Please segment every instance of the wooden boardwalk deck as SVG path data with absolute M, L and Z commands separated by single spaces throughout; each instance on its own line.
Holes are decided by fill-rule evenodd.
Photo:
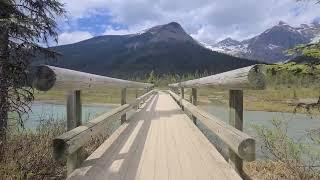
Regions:
M 152 98 L 135 114 L 110 137 L 93 153 L 82 163 L 81 167 L 75 170 L 69 177 L 69 179 L 120 179 L 163 180 L 170 179 L 174 180 L 185 179 L 202 179 L 200 180 L 213 179 L 221 180 L 228 179 L 241 179 L 232 167 L 224 159 L 215 148 L 192 122 L 189 118 L 169 95 L 163 92 L 160 92 Z

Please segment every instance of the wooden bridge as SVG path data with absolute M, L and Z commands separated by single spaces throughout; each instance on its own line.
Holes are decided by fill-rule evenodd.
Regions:
M 243 161 L 251 161 L 255 159 L 255 139 L 242 132 L 243 126 L 243 89 L 264 89 L 264 81 L 260 64 L 194 80 L 169 85 L 170 90 L 154 90 L 152 84 L 135 82 L 111 78 L 49 66 L 40 66 L 35 69 L 34 87 L 40 90 L 62 89 L 68 91 L 67 100 L 67 132 L 53 140 L 54 156 L 57 160 L 67 158 L 67 165 L 68 179 L 135 179 L 148 180 L 157 179 L 161 180 L 170 179 L 176 180 L 183 179 L 215 179 L 219 180 L 226 179 L 241 179 L 247 177 L 242 169 Z M 109 87 L 118 87 L 122 88 L 121 106 L 83 124 L 81 120 L 81 107 L 80 90 L 95 88 L 107 88 Z M 203 86 L 224 88 L 230 91 L 230 123 L 227 124 L 210 114 L 197 107 L 197 89 Z M 80 157 L 83 146 L 93 138 L 105 133 L 110 122 L 120 120 L 121 124 L 106 141 L 82 162 Z M 200 122 L 209 129 L 229 147 L 229 156 L 226 160 L 201 132 L 196 125 Z M 145 88 L 145 94 L 139 97 L 133 102 L 126 103 L 126 88 Z M 184 88 L 192 88 L 191 102 L 187 101 L 184 96 Z M 134 114 L 127 118 L 126 113 L 134 109 Z

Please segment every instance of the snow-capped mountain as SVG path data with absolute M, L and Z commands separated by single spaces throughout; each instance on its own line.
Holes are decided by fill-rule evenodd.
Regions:
M 107 35 L 94 37 L 77 43 L 54 47 L 52 48 L 61 54 L 57 60 L 43 63 L 96 74 L 122 78 L 128 78 L 139 77 L 143 78 L 152 71 L 157 74 L 161 75 L 166 74 L 188 74 L 208 72 L 214 74 L 255 64 L 259 62 L 231 56 L 225 54 L 212 51 L 202 46 L 188 34 L 184 30 L 181 25 L 176 22 L 155 26 L 135 34 L 119 35 Z M 36 61 L 41 64 L 43 61 Z
M 211 46 L 205 44 L 204 46 L 212 50 L 232 55 L 238 57 L 246 58 L 251 59 L 272 63 L 289 60 L 293 58 L 292 56 L 288 56 L 285 51 L 296 46 L 296 45 L 317 42 L 320 40 L 320 24 L 314 23 L 310 25 L 302 24 L 298 27 L 293 27 L 281 21 L 280 20 L 279 24 L 250 39 L 239 41 L 229 38 L 221 41 Z

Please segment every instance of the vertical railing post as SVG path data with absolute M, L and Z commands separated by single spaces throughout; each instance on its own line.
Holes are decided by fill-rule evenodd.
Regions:
M 67 131 L 71 130 L 81 125 L 81 113 L 82 115 L 81 108 L 81 92 L 78 90 L 74 91 L 72 91 L 68 92 L 67 99 Z M 80 163 L 80 153 L 81 149 L 80 149 L 75 152 L 67 156 L 67 172 L 68 174 L 72 173 L 79 165 Z
M 138 89 L 136 89 L 135 94 L 136 100 L 138 97 Z
M 196 106 L 197 106 L 197 89 L 196 88 L 192 88 L 192 97 L 191 95 L 192 99 L 193 100 L 191 100 L 193 105 Z M 192 115 L 192 119 L 195 125 L 196 123 L 197 125 L 197 120 L 195 116 Z
M 127 92 L 126 94 L 127 89 L 126 88 L 122 88 L 121 93 L 121 105 L 127 104 L 126 103 L 126 98 Z M 126 113 L 122 115 L 121 118 L 121 124 L 123 124 L 126 120 Z
M 185 88 L 181 87 L 181 98 L 183 101 L 184 97 L 184 89 Z M 182 109 L 183 111 L 184 109 L 184 108 L 182 104 L 182 100 L 180 103 L 180 105 Z
M 241 131 L 243 131 L 243 91 L 241 90 L 229 90 L 229 121 L 230 125 Z M 243 160 L 235 153 L 230 149 L 229 150 L 229 162 L 233 168 L 237 171 L 240 176 L 243 176 Z
M 137 101 L 138 95 L 138 87 L 135 92 L 135 95 Z M 136 107 L 135 107 L 137 111 L 139 108 L 140 103 L 137 103 Z
M 147 91 L 145 87 L 143 90 L 142 96 L 143 95 L 147 92 L 145 91 Z M 145 103 L 145 99 L 143 99 L 142 102 L 142 104 Z

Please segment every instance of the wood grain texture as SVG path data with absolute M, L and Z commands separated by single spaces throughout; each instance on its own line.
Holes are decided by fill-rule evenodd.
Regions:
M 191 99 L 192 97 L 191 101 L 194 106 L 197 106 L 197 102 L 198 104 L 197 99 L 198 99 L 197 96 L 197 89 L 196 88 L 192 88 Z M 192 115 L 192 119 L 195 125 L 196 123 L 197 125 L 197 118 L 196 117 Z
M 93 89 L 110 87 L 133 88 L 152 87 L 154 85 L 147 83 L 143 83 L 125 80 L 107 77 L 88 73 L 76 71 L 68 69 L 60 68 L 52 66 L 37 66 L 32 68 L 33 87 L 41 91 L 47 91 L 52 89 L 67 90 L 74 90 Z
M 197 79 L 181 82 L 173 84 L 170 84 L 169 87 L 182 87 L 189 88 L 207 86 L 211 87 L 215 87 L 227 89 L 233 89 L 237 90 L 246 89 L 264 89 L 265 87 L 265 79 L 264 75 L 262 71 L 263 67 L 263 65 L 252 65 L 254 66 L 250 66 L 222 73 Z
M 92 120 L 61 135 L 57 137 L 53 140 L 54 155 L 55 159 L 61 159 L 68 155 L 73 153 L 76 151 L 90 140 L 105 131 L 109 122 L 117 120 L 125 113 L 132 109 L 135 105 L 155 94 L 157 91 L 153 90 L 136 99 L 136 101 L 132 104 L 126 104 L 101 115 L 101 116 L 97 117 Z
M 121 105 L 125 105 L 127 102 L 127 89 L 126 88 L 122 88 L 121 91 Z M 127 117 L 125 112 L 121 117 L 121 124 L 123 124 L 126 120 Z
M 168 91 L 171 96 L 185 108 L 185 111 L 188 111 L 200 121 L 209 129 L 214 133 L 230 148 L 240 157 L 245 160 L 250 161 L 255 160 L 255 140 L 251 137 L 243 132 L 233 127 L 214 116 L 198 108 L 187 101 L 182 99 L 176 94 L 171 91 Z
M 115 180 L 134 180 L 177 180 L 181 179 L 186 180 L 202 180 L 206 179 L 240 180 L 241 178 L 231 166 L 224 159 L 215 148 L 192 122 L 168 94 L 161 92 L 146 103 L 146 106 L 142 107 L 136 114 L 128 119 L 120 128 L 121 132 L 117 131 L 108 139 L 83 163 L 81 167 L 75 170 L 68 178 L 73 180 L 88 179 L 98 180 L 102 179 Z
M 229 124 L 237 129 L 241 131 L 243 131 L 243 91 L 241 90 L 229 90 Z M 229 162 L 234 169 L 241 175 L 243 175 L 243 160 L 231 149 L 229 149 Z
M 82 119 L 81 116 L 82 112 L 80 111 L 82 110 L 81 103 L 81 93 L 78 89 L 77 91 L 72 91 L 68 92 L 67 97 L 67 129 L 68 131 L 73 129 L 81 125 L 82 124 L 81 119 Z M 67 173 L 69 174 L 75 170 L 80 164 L 80 154 L 81 149 L 78 149 L 78 150 L 67 156 Z

